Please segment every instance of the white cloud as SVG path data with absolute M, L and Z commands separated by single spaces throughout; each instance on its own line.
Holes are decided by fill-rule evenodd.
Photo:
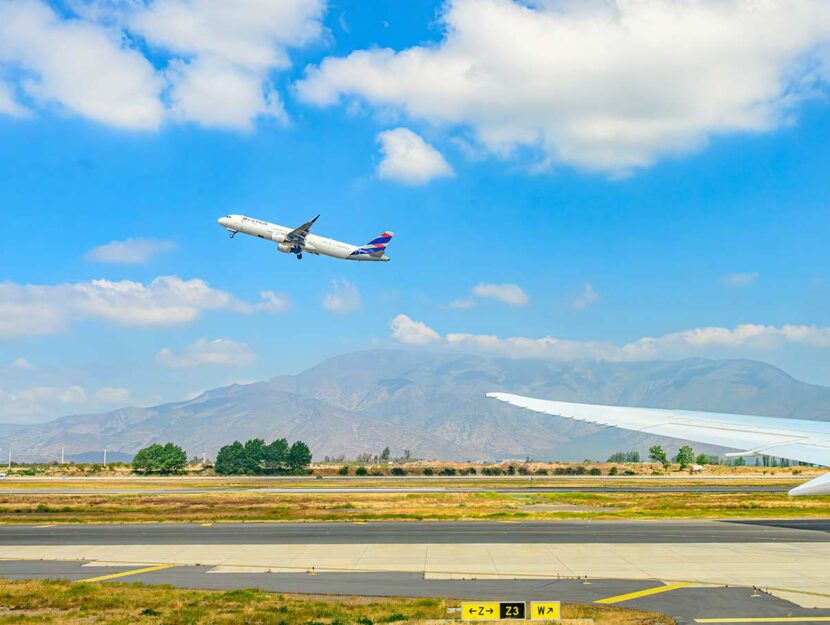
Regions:
M 164 50 L 175 56 L 166 73 L 171 89 L 172 111 L 176 118 L 207 126 L 248 130 L 256 117 L 271 117 L 283 122 L 287 120 L 283 106 L 268 74 L 291 67 L 286 48 L 298 48 L 320 39 L 323 33 L 322 20 L 325 9 L 325 0 L 238 0 L 232 3 L 221 0 L 156 0 L 128 17 L 128 28 L 143 37 L 152 47 Z
M 582 294 L 575 298 L 571 303 L 572 307 L 578 310 L 583 310 L 587 308 L 598 301 L 600 298 L 599 294 L 595 291 L 590 283 L 585 283 L 584 285 Z
M 517 285 L 513 284 L 496 284 L 480 283 L 473 288 L 473 292 L 476 296 L 484 298 L 492 298 L 507 304 L 514 306 L 526 306 L 529 302 L 529 298 L 523 289 Z
M 482 148 L 499 157 L 508 157 L 529 149 L 539 152 L 538 168 L 560 163 L 620 175 L 651 164 L 661 157 L 700 149 L 713 134 L 770 131 L 790 121 L 795 104 L 826 89 L 830 71 L 826 50 L 830 37 L 830 4 L 823 0 L 733 0 L 703 1 L 611 0 L 603 2 L 523 2 L 508 0 L 449 0 L 440 17 L 445 34 L 438 43 L 423 44 L 397 51 L 383 47 L 354 51 L 344 58 L 330 57 L 308 71 L 296 88 L 301 99 L 322 106 L 335 104 L 343 97 L 356 98 L 382 111 L 399 110 L 410 118 L 467 130 Z
M 243 366 L 251 364 L 256 360 L 257 356 L 247 344 L 227 339 L 219 339 L 213 340 L 199 339 L 178 353 L 168 348 L 164 348 L 157 353 L 156 358 L 160 363 L 172 368 L 188 368 L 208 365 L 231 366 Z
M 355 285 L 345 279 L 342 280 L 334 280 L 332 283 L 332 291 L 323 298 L 323 307 L 328 311 L 339 314 L 346 314 L 362 309 L 362 300 L 360 294 Z
M 259 312 L 282 313 L 288 311 L 291 307 L 291 301 L 289 297 L 282 293 L 277 293 L 273 291 L 261 291 L 259 294 L 261 302 L 254 304 L 248 304 L 242 305 L 241 312 Z
M 169 252 L 177 248 L 175 242 L 153 239 L 129 238 L 122 241 L 115 241 L 93 248 L 86 253 L 85 258 L 90 261 L 108 263 L 142 264 L 147 262 L 157 255 Z
M 94 396 L 97 401 L 107 404 L 123 404 L 129 401 L 130 393 L 128 389 L 120 387 L 102 387 L 96 391 Z
M 26 77 L 20 80 L 20 88 L 35 102 L 41 104 L 57 104 L 63 109 L 104 124 L 138 130 L 157 129 L 161 123 L 165 111 L 160 99 L 163 82 L 147 59 L 135 50 L 125 47 L 121 33 L 82 20 L 61 18 L 47 5 L 37 0 L 7 0 L 0 4 L 0 66 L 20 67 Z
M 0 388 L 0 414 L 3 422 L 27 423 L 41 421 L 46 418 L 84 410 L 110 409 L 115 405 L 123 405 L 129 400 L 130 394 L 127 389 L 115 387 L 103 387 L 92 393 L 79 384 L 58 381 L 61 376 L 47 374 L 45 378 L 52 381 L 44 381 L 34 385 L 21 388 Z
M 453 309 L 466 309 L 474 307 L 476 305 L 476 301 L 473 297 L 464 298 L 456 299 L 446 306 L 446 308 Z
M 774 326 L 770 325 L 744 324 L 732 328 L 716 327 L 697 328 L 655 337 L 645 337 L 620 345 L 605 341 L 574 341 L 548 336 L 536 338 L 522 337 L 509 337 L 464 333 L 449 333 L 443 336 L 430 327 L 399 313 L 390 324 L 393 339 L 410 344 L 432 343 L 456 349 L 476 351 L 517 358 L 532 357 L 564 360 L 587 359 L 614 361 L 638 361 L 665 358 L 679 358 L 710 353 L 727 354 L 768 351 L 791 345 L 801 345 L 816 348 L 830 348 L 830 327 L 799 325 Z M 430 337 L 424 341 L 408 340 L 402 329 L 416 328 L 415 336 Z
M 378 178 L 393 180 L 411 185 L 417 185 L 424 184 L 435 178 L 451 176 L 453 172 L 450 166 L 439 151 L 429 144 L 421 136 L 406 128 L 401 127 L 381 132 L 377 136 L 383 158 L 377 168 Z
M 55 103 L 67 111 L 107 125 L 137 130 L 155 130 L 167 119 L 218 128 L 249 129 L 256 118 L 271 117 L 283 122 L 288 119 L 273 81 L 275 72 L 290 68 L 288 49 L 303 47 L 324 37 L 325 0 L 241 0 L 231 3 L 220 0 L 134 0 L 123 2 L 71 0 L 72 16 L 60 15 L 42 0 L 6 0 L 0 3 L 0 70 L 11 69 L 17 78 L 14 85 L 37 106 Z M 14 90 L 0 82 L 0 113 L 22 116 L 27 111 L 13 96 Z
M 204 311 L 224 309 L 240 313 L 267 312 L 282 312 L 289 306 L 285 296 L 268 291 L 261 292 L 261 302 L 253 303 L 241 301 L 229 293 L 210 287 L 205 281 L 198 279 L 184 280 L 175 276 L 161 276 L 146 284 L 127 280 L 117 281 L 101 280 L 53 285 L 21 285 L 11 282 L 0 283 L 0 339 L 53 334 L 63 331 L 74 322 L 87 318 L 101 319 L 117 325 L 130 327 L 168 326 L 186 323 L 194 320 Z
M 277 92 L 271 86 L 264 92 L 262 77 L 256 73 L 250 73 L 215 59 L 200 59 L 189 62 L 177 60 L 171 63 L 167 73 L 171 88 L 171 111 L 175 118 L 181 121 L 193 121 L 203 126 L 244 130 L 250 130 L 256 117 L 271 117 L 283 123 L 287 122 L 287 115 Z
M 87 399 L 86 391 L 81 387 L 77 385 L 72 385 L 64 387 L 40 386 L 20 390 L 14 393 L 13 399 L 25 402 L 38 402 L 49 401 L 70 404 L 86 403 Z
M 699 351 L 709 348 L 722 349 L 747 348 L 759 350 L 775 349 L 787 344 L 797 344 L 820 348 L 830 347 L 830 328 L 801 325 L 789 325 L 779 326 L 752 324 L 743 324 L 731 329 L 720 327 L 705 327 L 667 334 L 660 337 L 646 337 L 625 345 L 621 348 L 624 355 L 640 359 L 648 358 L 657 355 L 665 356 L 674 354 Z
M 19 357 L 14 360 L 11 364 L 12 368 L 20 370 L 34 370 L 34 365 L 29 361 L 23 357 Z
M 0 81 L 0 114 L 3 114 L 15 117 L 25 117 L 29 116 L 29 111 L 18 103 L 15 98 L 9 85 L 8 85 Z
M 745 273 L 735 273 L 728 275 L 723 278 L 724 285 L 733 287 L 750 286 L 756 282 L 759 276 L 757 272 L 749 272 Z
M 403 314 L 399 314 L 391 320 L 390 325 L 392 333 L 392 337 L 399 342 L 410 345 L 423 345 L 435 342 L 440 340 L 440 335 L 424 323 L 415 321 Z

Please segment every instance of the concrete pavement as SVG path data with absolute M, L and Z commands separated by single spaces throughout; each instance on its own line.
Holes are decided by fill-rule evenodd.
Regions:
M 771 524 L 686 521 L 614 522 L 285 524 L 143 525 L 25 527 L 0 526 L 0 558 L 30 560 L 86 560 L 101 566 L 197 565 L 210 567 L 210 573 L 227 575 L 318 572 L 371 574 L 410 573 L 428 580 L 495 580 L 577 578 L 668 581 L 765 588 L 804 607 L 830 607 L 830 523 L 818 520 L 805 527 L 786 521 Z

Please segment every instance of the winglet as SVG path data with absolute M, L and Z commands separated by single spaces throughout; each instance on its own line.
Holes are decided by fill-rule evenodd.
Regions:
M 806 482 L 790 490 L 788 494 L 791 496 L 802 496 L 815 495 L 830 494 L 830 473 L 827 473 Z

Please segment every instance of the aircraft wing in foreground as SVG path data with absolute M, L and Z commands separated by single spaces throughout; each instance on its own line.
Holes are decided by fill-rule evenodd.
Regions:
M 536 399 L 507 393 L 493 392 L 486 396 L 535 412 L 597 424 L 744 450 L 727 456 L 751 456 L 766 455 L 830 467 L 830 423 L 826 422 L 666 409 L 639 408 L 585 404 Z M 830 472 L 788 491 L 792 496 L 830 494 Z

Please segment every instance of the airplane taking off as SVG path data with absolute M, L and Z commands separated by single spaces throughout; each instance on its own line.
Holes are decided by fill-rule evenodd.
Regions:
M 301 260 L 304 252 L 341 259 L 361 261 L 390 261 L 389 257 L 384 253 L 388 244 L 393 236 L 392 232 L 386 231 L 365 245 L 357 246 L 316 235 L 310 234 L 310 230 L 320 215 L 299 227 L 293 229 L 242 215 L 227 215 L 217 220 L 220 225 L 230 232 L 231 239 L 239 232 L 277 243 L 278 252 L 294 254 Z
M 746 457 L 766 455 L 830 467 L 830 423 L 809 420 L 776 418 L 682 410 L 640 408 L 584 404 L 537 399 L 507 393 L 493 392 L 485 396 L 516 406 L 540 413 L 602 425 L 727 447 L 747 450 L 741 452 L 724 454 L 728 457 Z M 826 473 L 789 490 L 791 496 L 830 494 L 830 473 Z

